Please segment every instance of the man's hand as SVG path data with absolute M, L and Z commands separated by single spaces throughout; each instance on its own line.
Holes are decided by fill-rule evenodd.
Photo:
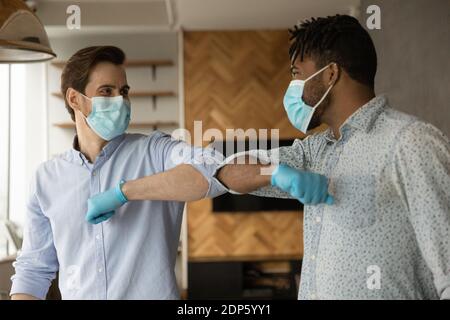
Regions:
M 281 163 L 274 171 L 271 178 L 271 184 L 278 187 L 303 203 L 309 205 L 309 204 L 313 205 L 321 203 L 334 204 L 334 199 L 328 192 L 328 180 L 325 176 L 307 171 L 297 170 Z
M 114 214 L 116 209 L 120 207 L 128 201 L 128 200 L 120 188 L 125 181 L 121 181 L 117 186 L 106 191 L 98 194 L 88 199 L 88 211 L 85 218 L 89 223 L 96 224 L 100 223 L 107 220 Z

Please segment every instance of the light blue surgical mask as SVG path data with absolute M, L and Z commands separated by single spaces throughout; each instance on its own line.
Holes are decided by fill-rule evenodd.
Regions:
M 302 99 L 305 83 L 320 73 L 327 68 L 331 64 L 329 64 L 316 72 L 305 80 L 292 80 L 289 85 L 285 94 L 283 101 L 284 107 L 287 113 L 289 119 L 293 126 L 305 134 L 307 130 L 309 125 L 309 124 L 316 109 L 325 98 L 333 86 L 332 83 L 320 100 L 314 106 L 310 106 Z
M 122 95 L 120 95 L 113 97 L 106 97 L 98 96 L 90 98 L 80 93 L 83 96 L 92 102 L 92 109 L 90 113 L 87 117 L 83 115 L 84 116 L 89 127 L 99 136 L 104 140 L 109 141 L 122 134 L 123 134 L 128 127 L 130 121 L 131 109 L 129 101 L 124 99 Z

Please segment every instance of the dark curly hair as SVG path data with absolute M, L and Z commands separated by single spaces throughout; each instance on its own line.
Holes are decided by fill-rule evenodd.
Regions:
M 368 33 L 361 25 L 356 18 L 346 15 L 336 15 L 327 17 L 313 18 L 302 22 L 289 30 L 291 44 L 289 50 L 289 54 L 292 64 L 299 57 L 301 62 L 306 57 L 311 58 L 319 68 L 324 66 L 334 61 L 347 72 L 351 78 L 373 89 L 375 76 L 377 67 L 377 58 L 374 45 Z

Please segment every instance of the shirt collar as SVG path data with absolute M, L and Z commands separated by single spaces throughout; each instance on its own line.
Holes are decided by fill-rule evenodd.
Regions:
M 105 160 L 109 159 L 109 158 L 114 152 L 122 141 L 123 141 L 125 137 L 125 133 L 108 142 L 103 148 L 98 157 L 105 157 Z M 82 166 L 84 162 L 88 162 L 87 159 L 84 154 L 80 152 L 79 144 L 77 135 L 75 135 L 71 151 L 72 155 L 72 160 L 76 162 L 79 162 Z
M 350 126 L 364 131 L 365 132 L 369 132 L 373 126 L 374 123 L 380 114 L 384 109 L 387 103 L 387 98 L 383 95 L 375 97 L 361 107 L 348 118 L 341 127 Z
M 370 131 L 379 115 L 381 114 L 387 104 L 387 99 L 384 95 L 380 95 L 375 97 L 355 111 L 341 126 L 339 130 L 340 130 L 341 136 L 345 135 L 349 131 L 354 128 L 355 129 L 364 131 L 366 133 Z M 329 127 L 327 130 L 327 134 L 325 135 L 328 140 L 333 140 L 333 135 L 332 131 Z

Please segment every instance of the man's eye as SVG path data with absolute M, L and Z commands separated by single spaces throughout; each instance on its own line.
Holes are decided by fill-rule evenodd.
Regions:
M 112 91 L 110 88 L 105 88 L 100 91 L 101 95 L 103 95 L 107 96 L 111 95 Z

